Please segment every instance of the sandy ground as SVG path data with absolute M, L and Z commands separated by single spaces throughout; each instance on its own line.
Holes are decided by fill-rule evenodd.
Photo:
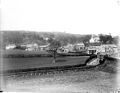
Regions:
M 55 74 L 41 75 L 38 74 L 34 75 L 33 74 L 29 75 L 25 75 L 17 77 L 5 77 L 5 84 L 4 91 L 26 92 L 30 92 L 47 93 L 115 93 L 116 90 L 117 92 L 117 87 L 116 74 L 113 74 L 100 71 L 81 71 L 73 72 L 72 71 L 68 72 Z

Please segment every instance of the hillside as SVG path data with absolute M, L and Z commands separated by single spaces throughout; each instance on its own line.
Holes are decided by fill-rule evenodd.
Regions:
M 80 42 L 89 41 L 89 40 L 91 37 L 91 35 L 86 35 L 72 34 L 60 32 L 37 32 L 21 31 L 3 31 L 2 30 L 1 35 L 3 39 L 3 46 L 7 45 L 8 44 L 23 44 L 36 43 L 40 45 L 43 45 L 48 43 L 50 38 L 54 39 L 53 38 L 61 42 L 62 45 L 66 45 L 68 43 L 73 43 Z

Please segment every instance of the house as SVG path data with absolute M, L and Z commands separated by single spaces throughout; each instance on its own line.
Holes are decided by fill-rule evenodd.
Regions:
M 50 50 L 49 49 L 49 44 L 45 45 L 43 45 L 39 46 L 39 50 L 42 51 Z
M 104 49 L 105 54 L 109 55 L 113 55 L 118 52 L 118 46 L 117 46 L 114 44 L 104 44 L 100 46 L 103 48 L 101 49 Z
M 111 56 L 119 59 L 120 59 L 120 46 L 117 47 L 117 52 L 113 53 L 115 54 Z
M 26 47 L 26 51 L 36 51 L 38 48 L 38 44 L 34 43 L 35 44 L 27 44 Z
M 14 44 L 10 44 L 5 47 L 6 50 L 13 49 L 17 46 Z
M 100 46 L 89 46 L 87 49 L 87 53 L 90 54 L 97 54 L 99 51 Z
M 25 50 L 27 51 L 34 51 L 35 49 L 31 47 L 30 47 Z
M 118 47 L 116 45 L 112 44 L 106 44 L 94 43 L 90 43 L 88 47 L 87 48 L 87 53 L 90 54 L 94 54 L 101 53 L 105 55 L 109 55 L 110 56 L 116 54 L 118 51 Z
M 60 47 L 57 51 L 57 53 L 68 53 L 69 51 L 69 49 L 62 47 Z
M 84 43 L 78 43 L 74 45 L 74 48 L 76 52 L 82 52 L 86 51 L 86 47 L 85 47 Z
M 38 46 L 40 45 L 36 44 L 28 44 L 27 47 L 27 49 L 25 50 L 30 51 L 44 51 L 49 50 L 49 44 L 45 45 Z
M 100 53 L 101 47 L 100 48 L 101 44 L 99 43 L 88 43 L 87 45 L 86 43 L 87 53 L 90 54 L 97 54 L 99 51 Z
M 63 46 L 63 49 L 66 51 L 70 52 L 74 52 L 74 45 L 70 44 L 65 45 L 67 46 Z
M 65 46 L 60 47 L 57 51 L 59 53 L 63 53 L 74 52 L 74 45 L 70 44 L 68 44 Z
M 91 43 L 99 43 L 100 38 L 98 37 L 100 36 L 92 35 L 91 39 L 88 41 Z
M 27 44 L 26 47 L 38 47 L 38 44 L 34 43 L 32 44 Z
M 26 50 L 27 46 L 26 48 L 26 45 L 20 45 L 20 49 L 25 50 Z

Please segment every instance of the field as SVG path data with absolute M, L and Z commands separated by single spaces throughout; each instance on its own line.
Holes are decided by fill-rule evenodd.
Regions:
M 3 58 L 3 69 L 4 71 L 9 70 L 24 69 L 35 68 L 48 67 L 57 66 L 72 65 L 80 64 L 84 64 L 85 62 L 88 58 L 88 56 L 84 56 L 80 57 L 59 57 L 57 58 L 56 63 L 51 62 L 53 61 L 53 58 L 51 57 L 40 57 L 40 58 L 38 57 L 34 58 L 36 57 L 32 58 Z
M 56 60 L 56 63 L 53 63 L 53 57 L 47 55 L 52 55 L 50 53 L 43 51 L 36 52 L 34 51 L 15 50 L 9 50 L 7 51 L 2 51 L 4 57 L 2 59 L 3 63 L 2 61 L 2 67 L 3 71 L 12 70 L 26 69 L 33 68 L 49 67 L 57 66 L 72 65 L 80 64 L 84 64 L 85 62 L 89 57 L 90 56 L 58 56 Z M 42 55 L 46 55 L 47 56 L 44 56 Z
M 19 50 L 15 49 L 17 50 L 8 50 L 0 51 L 1 52 L 3 57 L 8 58 L 20 58 L 33 57 L 51 57 L 54 55 L 52 53 L 45 51 L 31 51 Z M 56 57 L 57 56 L 63 56 L 61 57 L 66 56 L 91 56 L 89 54 L 81 53 L 57 53 Z
M 16 92 L 32 92 L 49 93 L 115 93 L 115 90 L 117 92 L 118 87 L 117 89 L 116 75 L 115 73 L 100 71 L 101 70 L 91 69 L 93 70 L 80 71 L 82 70 L 77 71 L 73 70 L 65 71 L 58 73 L 58 72 L 42 74 L 38 72 L 32 73 L 27 73 L 20 75 L 19 74 L 15 76 L 4 77 L 4 81 L 5 85 L 4 84 L 3 90 L 11 92 L 15 91 Z
M 37 92 L 39 91 L 41 93 L 115 93 L 113 92 L 117 90 L 116 75 L 117 77 L 116 69 L 117 65 L 117 61 L 115 60 L 110 59 L 106 61 L 105 64 L 96 67 L 90 70 L 87 69 L 83 71 L 81 69 L 77 70 L 57 71 L 45 73 L 40 73 L 39 71 L 23 73 L 4 77 L 4 83 L 3 81 L 4 86 L 2 89 L 11 92 L 9 91 L 28 92 Z M 32 68 L 52 67 L 55 66 L 74 65 L 79 64 L 84 64 L 85 62 L 89 57 L 90 56 L 65 56 L 63 57 L 57 57 L 57 59 L 56 63 L 52 63 L 53 59 L 52 57 L 26 57 L 24 58 L 20 57 L 15 58 L 5 57 L 3 59 L 3 66 L 2 66 L 4 71 L 13 70 L 25 69 Z M 13 55 L 16 55 L 16 52 L 14 52 L 15 54 Z M 26 54 L 28 54 L 27 51 Z
M 111 73 L 107 73 L 99 71 L 81 71 L 79 72 L 67 72 L 62 74 L 58 74 L 43 76 L 36 76 L 22 77 L 12 78 L 6 79 L 6 88 L 3 89 L 7 91 L 23 92 L 29 92 L 50 93 L 115 93 L 113 92 L 117 89 L 116 88 L 115 76 L 110 74 Z
M 39 54 L 48 54 L 48 52 L 42 51 L 31 51 L 19 50 L 15 49 L 17 50 L 1 50 L 2 53 L 6 55 L 17 55 L 22 54 L 26 55 Z
M 32 51 L 18 50 L 3 50 L 5 51 L 1 50 L 0 52 L 2 53 L 2 56 L 6 58 L 6 57 L 9 58 L 7 57 L 11 58 L 15 58 L 18 57 L 16 58 L 30 57 L 35 57 L 48 56 L 53 56 L 51 54 L 45 51 Z

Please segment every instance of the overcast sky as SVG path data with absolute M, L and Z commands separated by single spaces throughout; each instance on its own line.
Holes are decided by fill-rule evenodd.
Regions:
M 94 34 L 103 33 L 107 34 L 110 33 L 114 35 L 118 35 L 120 32 L 120 1 L 118 0 L 1 0 L 2 8 L 2 20 L 1 29 L 4 30 L 16 30 L 43 31 L 57 31 L 73 33 L 77 34 L 89 34 L 93 33 Z

